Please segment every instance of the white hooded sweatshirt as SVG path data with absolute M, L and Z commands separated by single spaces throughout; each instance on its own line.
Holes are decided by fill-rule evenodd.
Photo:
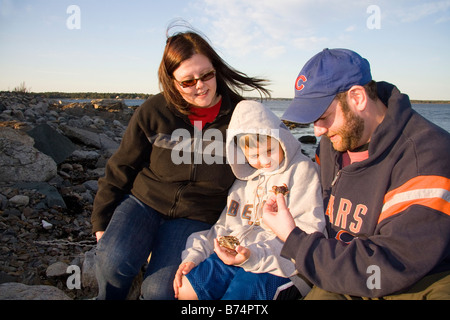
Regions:
M 280 256 L 281 249 L 283 244 L 270 229 L 262 223 L 258 223 L 262 215 L 263 204 L 272 193 L 272 186 L 278 186 L 287 185 L 289 192 L 286 196 L 287 205 L 298 227 L 308 233 L 318 232 L 324 232 L 325 221 L 320 183 L 316 166 L 309 158 L 302 154 L 300 142 L 293 136 L 289 130 L 273 112 L 258 102 L 244 100 L 237 105 L 231 119 L 227 133 L 226 145 L 227 159 L 237 179 L 229 190 L 227 204 L 216 224 L 209 230 L 194 233 L 188 238 L 185 249 L 182 254 L 183 263 L 190 261 L 197 265 L 211 255 L 214 251 L 214 239 L 223 235 L 232 235 L 237 237 L 241 245 L 251 250 L 250 258 L 239 266 L 249 272 L 258 273 L 269 273 L 282 277 L 289 277 L 295 273 L 295 268 L 292 262 Z M 271 136 L 279 141 L 286 157 L 277 170 L 270 172 L 264 172 L 249 165 L 247 161 L 242 161 L 244 154 L 234 141 L 234 136 L 247 133 L 257 133 Z

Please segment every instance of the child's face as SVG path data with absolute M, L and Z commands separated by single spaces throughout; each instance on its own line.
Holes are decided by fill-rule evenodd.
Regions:
M 250 148 L 252 147 L 245 147 L 244 153 L 247 160 L 252 167 L 268 172 L 278 169 L 279 165 L 284 159 L 284 153 L 282 148 L 279 142 L 275 139 L 267 139 L 267 143 L 262 143 L 258 144 L 258 147 Z

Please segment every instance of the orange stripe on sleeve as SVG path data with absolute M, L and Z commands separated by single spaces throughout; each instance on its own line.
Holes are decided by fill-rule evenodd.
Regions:
M 389 192 L 385 195 L 384 202 L 385 203 L 391 200 L 394 195 L 407 191 L 419 189 L 438 188 L 447 189 L 445 190 L 450 190 L 450 179 L 440 176 L 418 176 L 413 178 L 405 183 L 401 186 Z
M 389 192 L 385 195 L 384 204 L 382 211 L 379 218 L 378 223 L 387 218 L 405 210 L 413 205 L 422 205 L 442 212 L 450 216 L 450 179 L 439 176 L 419 176 L 410 180 L 401 186 Z

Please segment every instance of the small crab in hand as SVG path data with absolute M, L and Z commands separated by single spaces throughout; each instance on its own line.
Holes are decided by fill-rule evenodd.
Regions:
M 286 184 L 284 182 L 283 186 L 273 186 L 271 191 L 275 193 L 276 196 L 279 192 L 280 193 L 284 195 L 287 195 L 289 192 L 289 190 Z
M 220 236 L 218 239 L 219 245 L 232 251 L 235 251 L 236 247 L 240 245 L 240 243 L 238 239 L 234 236 Z

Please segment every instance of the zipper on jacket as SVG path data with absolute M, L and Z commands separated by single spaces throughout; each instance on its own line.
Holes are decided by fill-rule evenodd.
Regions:
M 197 166 L 196 164 L 193 164 L 191 170 L 191 181 L 194 181 L 196 176 L 196 172 Z
M 340 175 L 341 171 L 342 170 L 339 170 L 336 175 L 331 184 L 331 188 L 332 186 L 333 188 L 336 183 Z
M 334 178 L 331 183 L 331 188 L 333 188 L 339 178 L 340 174 L 341 174 L 342 168 L 341 161 L 342 163 L 342 157 L 340 153 L 337 152 L 335 152 L 334 158 L 335 156 L 334 166 L 336 171 L 337 169 L 337 172 Z
M 176 214 L 177 209 L 182 193 L 190 183 L 194 181 L 196 174 L 197 169 L 197 165 L 195 163 L 195 152 L 194 150 L 194 155 L 192 161 L 190 171 L 190 179 L 189 181 L 185 181 L 177 190 L 174 198 L 174 202 L 170 210 L 169 211 L 169 216 L 174 217 Z
M 173 205 L 172 206 L 169 212 L 169 216 L 173 218 L 176 212 L 176 209 L 178 205 L 181 195 L 181 194 L 186 187 L 187 187 L 188 183 L 185 183 L 181 185 L 176 192 Z

